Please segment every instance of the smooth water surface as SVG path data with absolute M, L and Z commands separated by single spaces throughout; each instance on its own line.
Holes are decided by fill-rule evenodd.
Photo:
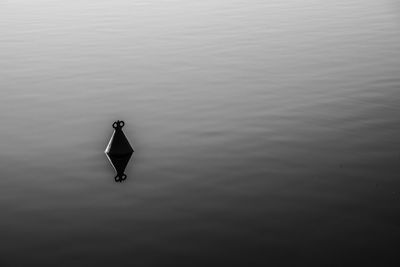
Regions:
M 153 0 L 141 1 L 117 0 L 49 1 L 8 0 L 0 2 L 0 266 L 7 266 L 257 266 L 311 266 L 372 264 L 378 266 L 396 265 L 400 230 L 400 8 L 397 1 L 349 0 L 297 0 L 293 1 L 231 0 Z M 135 150 L 127 170 L 128 179 L 123 183 L 114 183 L 115 173 L 103 152 L 113 131 L 112 124 L 115 120 L 125 120 L 124 130 Z

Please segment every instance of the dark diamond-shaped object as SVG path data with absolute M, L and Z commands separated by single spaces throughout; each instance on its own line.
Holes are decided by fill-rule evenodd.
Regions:
M 122 121 L 117 121 L 113 123 L 114 132 L 105 151 L 105 153 L 113 166 L 117 173 L 115 177 L 115 181 L 120 182 L 124 181 L 127 177 L 124 172 L 127 165 L 134 151 L 122 130 L 122 127 L 126 124 Z

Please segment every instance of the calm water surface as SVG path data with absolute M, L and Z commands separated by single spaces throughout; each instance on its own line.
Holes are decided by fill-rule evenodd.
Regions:
M 242 0 L 94 1 L 9 0 L 0 2 L 0 266 L 210 266 L 345 265 L 368 263 L 378 266 L 396 265 L 400 232 L 400 9 L 397 1 L 349 0 L 246 1 Z M 128 180 L 121 184 L 113 182 L 114 172 L 103 152 L 113 131 L 111 124 L 119 118 L 126 122 L 124 130 L 136 151 L 127 169 Z

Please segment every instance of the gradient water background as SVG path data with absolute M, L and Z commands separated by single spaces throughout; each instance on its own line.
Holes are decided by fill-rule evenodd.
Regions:
M 376 266 L 396 264 L 400 232 L 400 7 L 396 1 L 351 0 L 319 1 L 306 0 L 286 1 L 227 0 L 71 1 L 20 1 L 0 1 L 0 266 L 206 266 L 222 264 L 243 266 L 268 265 L 349 265 L 370 263 Z M 125 132 L 136 150 L 127 170 L 128 180 L 122 184 L 115 183 L 113 170 L 103 152 L 112 133 L 111 123 L 119 118 L 126 121 Z

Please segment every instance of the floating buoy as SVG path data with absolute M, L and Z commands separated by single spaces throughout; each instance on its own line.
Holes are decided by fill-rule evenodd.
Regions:
M 114 131 L 106 148 L 105 153 L 117 173 L 117 174 L 114 178 L 116 182 L 121 182 L 126 180 L 127 176 L 124 172 L 127 165 L 134 151 L 127 138 L 122 130 L 125 124 L 124 121 L 117 120 L 113 124 Z

